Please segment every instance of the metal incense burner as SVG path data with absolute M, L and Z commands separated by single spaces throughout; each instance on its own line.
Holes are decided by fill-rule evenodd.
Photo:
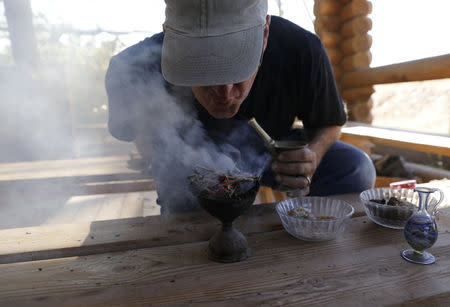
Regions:
M 238 230 L 234 227 L 233 222 L 236 218 L 244 213 L 253 203 L 260 186 L 259 177 L 249 177 L 234 184 L 233 180 L 222 182 L 213 189 L 204 188 L 197 194 L 197 198 L 201 207 L 211 215 L 221 221 L 222 225 L 220 229 L 213 235 L 209 241 L 208 254 L 208 259 L 219 262 L 228 263 L 242 261 L 248 258 L 251 254 L 246 237 Z M 230 186 L 234 187 L 233 193 L 221 193 Z M 235 186 L 242 185 L 242 188 Z
M 265 143 L 273 159 L 276 159 L 277 155 L 281 153 L 281 152 L 295 150 L 305 147 L 308 145 L 306 141 L 302 140 L 289 140 L 279 141 L 281 140 L 276 141 L 272 139 L 269 135 L 258 123 L 255 118 L 251 118 L 248 122 L 255 130 Z M 286 192 L 295 190 L 295 189 L 285 185 L 278 185 L 271 188 L 278 190 Z
M 258 134 L 264 141 L 271 155 L 275 157 L 278 154 L 284 151 L 299 149 L 304 147 L 308 145 L 305 141 L 301 140 L 291 140 L 279 141 L 281 140 L 276 141 L 271 138 L 268 134 L 258 123 L 255 118 L 251 118 L 248 122 L 255 130 Z

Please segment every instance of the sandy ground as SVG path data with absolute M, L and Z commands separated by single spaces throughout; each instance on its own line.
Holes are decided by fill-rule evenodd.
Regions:
M 450 137 L 450 79 L 435 80 L 381 85 L 375 85 L 375 92 L 372 96 L 374 103 L 372 111 L 374 119 L 372 124 L 378 126 L 388 127 L 425 132 L 443 134 Z M 439 188 L 444 192 L 445 198 L 442 204 L 442 213 L 446 215 L 450 216 L 450 178 L 446 179 L 434 180 L 425 185 Z
M 372 112 L 374 119 L 372 125 L 426 132 L 444 134 L 450 134 L 450 79 L 437 80 L 380 85 L 375 85 L 375 92 L 372 96 L 374 103 Z

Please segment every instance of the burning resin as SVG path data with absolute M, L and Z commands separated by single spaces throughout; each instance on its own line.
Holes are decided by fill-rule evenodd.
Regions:
M 210 260 L 221 262 L 233 262 L 245 260 L 250 256 L 251 252 L 246 237 L 233 226 L 233 221 L 247 210 L 253 203 L 259 188 L 259 177 L 240 173 L 222 173 L 204 168 L 197 168 L 195 175 L 189 176 L 195 194 L 201 207 L 210 214 L 218 219 L 222 222 L 222 226 L 209 241 L 208 254 Z
M 238 170 L 234 173 L 230 172 L 222 173 L 202 167 L 197 167 L 194 174 L 189 177 L 193 186 L 194 193 L 200 197 L 228 199 L 239 198 L 248 191 L 255 186 L 255 182 L 259 182 L 259 176 L 253 176 L 243 173 Z

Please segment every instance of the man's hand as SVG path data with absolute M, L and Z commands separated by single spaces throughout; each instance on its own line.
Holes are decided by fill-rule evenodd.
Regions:
M 276 174 L 275 179 L 277 183 L 291 187 L 298 190 L 295 196 L 303 196 L 309 194 L 309 186 L 311 183 L 311 179 L 315 172 L 323 156 L 333 143 L 339 138 L 341 127 L 339 126 L 330 126 L 312 130 L 310 129 L 305 129 L 309 137 L 309 145 L 303 148 L 295 150 L 282 152 L 276 158 L 272 164 L 272 168 Z
M 276 175 L 275 179 L 278 184 L 285 185 L 296 189 L 303 190 L 302 194 L 306 195 L 309 191 L 309 186 L 311 182 L 311 179 L 318 165 L 318 157 L 316 153 L 308 147 L 305 147 L 300 149 L 282 152 L 278 155 L 272 164 L 272 169 L 275 171 Z

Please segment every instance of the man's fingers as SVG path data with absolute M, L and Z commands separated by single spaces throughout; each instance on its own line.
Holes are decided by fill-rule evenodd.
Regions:
M 298 197 L 307 196 L 309 193 L 310 192 L 309 187 L 305 187 L 307 188 L 300 189 L 294 190 L 296 191 L 291 191 L 287 192 L 288 197 L 295 198 L 293 197 Z
M 310 149 L 306 148 L 302 148 L 302 149 L 287 151 L 281 153 L 277 156 L 277 160 L 281 161 L 282 162 L 304 162 L 313 161 L 314 159 L 314 154 Z
M 301 189 L 305 188 L 309 186 L 311 182 L 311 179 L 307 176 L 289 176 L 278 174 L 276 177 L 276 181 L 280 184 L 288 186 L 293 188 L 297 188 Z
M 313 173 L 314 171 L 312 163 L 298 163 L 300 162 L 292 163 L 294 162 L 288 163 L 283 163 L 275 161 L 272 165 L 272 168 L 276 173 L 281 174 L 296 176 Z

